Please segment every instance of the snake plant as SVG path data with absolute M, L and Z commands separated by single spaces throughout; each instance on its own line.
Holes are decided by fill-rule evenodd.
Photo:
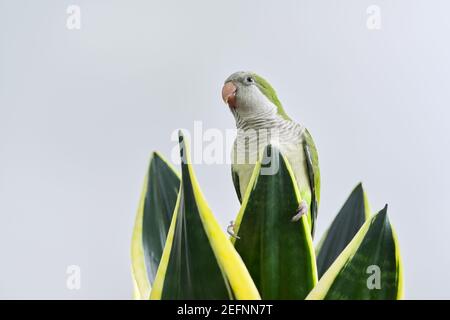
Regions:
M 207 203 L 196 178 L 190 159 L 188 142 L 180 132 L 181 175 L 158 153 L 152 153 L 133 230 L 131 251 L 134 294 L 135 299 L 401 299 L 403 294 L 402 266 L 397 238 L 387 214 L 387 206 L 375 214 L 371 214 L 366 194 L 360 184 L 355 188 L 319 242 L 318 247 L 314 248 L 307 216 L 303 216 L 298 222 L 293 223 L 290 218 L 302 200 L 290 166 L 282 154 L 270 145 L 264 155 L 277 154 L 279 167 L 275 174 L 269 175 L 260 174 L 267 158 L 257 163 L 237 216 L 234 230 L 239 238 L 228 238 L 219 225 Z

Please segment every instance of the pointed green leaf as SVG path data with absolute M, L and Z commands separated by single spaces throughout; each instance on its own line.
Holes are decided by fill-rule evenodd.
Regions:
M 244 261 L 263 299 L 304 299 L 317 282 L 316 264 L 310 229 L 307 215 L 303 215 L 299 221 L 292 223 L 291 218 L 296 214 L 300 201 L 300 194 L 291 168 L 286 160 L 276 148 L 268 146 L 264 153 L 263 163 L 270 164 L 278 169 L 262 171 L 267 166 L 257 163 L 235 224 L 235 232 L 241 239 L 232 239 L 238 252 Z
M 370 215 L 370 210 L 366 194 L 363 189 L 362 184 L 358 184 L 352 192 L 324 235 L 321 240 L 317 250 L 317 266 L 319 278 L 322 276 L 352 239 Z
M 132 258 L 132 273 L 134 288 L 134 297 L 137 299 L 147 299 L 149 295 L 163 251 L 176 202 L 180 181 L 179 175 L 162 156 L 154 152 L 151 158 L 147 175 L 146 176 L 133 232 L 131 252 Z
M 206 202 L 197 182 L 190 160 L 189 150 L 184 138 L 180 133 L 180 145 L 182 157 L 182 182 L 166 244 L 150 298 L 157 299 L 260 299 L 259 294 L 243 262 L 214 217 Z
M 306 299 L 320 299 L 341 300 L 346 299 L 357 300 L 368 299 L 372 300 L 387 299 L 401 299 L 403 295 L 403 275 L 398 242 L 394 231 L 387 216 L 387 206 L 382 211 L 365 222 L 354 238 L 325 273 Z

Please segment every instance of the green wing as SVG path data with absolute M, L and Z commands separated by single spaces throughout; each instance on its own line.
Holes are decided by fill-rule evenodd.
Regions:
M 234 187 L 236 191 L 236 193 L 240 202 L 241 204 L 242 202 L 242 196 L 240 192 L 240 188 L 239 177 L 237 173 L 233 170 L 233 167 L 231 167 L 232 180 L 233 180 Z
M 317 150 L 311 135 L 310 135 L 309 131 L 305 129 L 303 136 L 303 148 L 305 155 L 307 165 L 309 180 L 311 191 L 311 202 L 310 206 L 311 214 L 311 232 L 314 236 L 315 222 L 317 218 L 319 201 L 320 201 L 320 171 L 319 166 L 318 155 Z

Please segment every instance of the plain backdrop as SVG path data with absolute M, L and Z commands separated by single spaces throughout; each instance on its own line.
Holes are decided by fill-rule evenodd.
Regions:
M 204 129 L 213 128 L 224 130 L 234 127 L 234 118 L 219 97 L 223 80 L 236 70 L 253 70 L 266 77 L 277 90 L 288 114 L 309 128 L 318 146 L 322 176 L 322 199 L 319 211 L 317 241 L 356 184 L 363 181 L 374 212 L 388 203 L 390 218 L 398 234 L 405 271 L 406 298 L 450 298 L 450 243 L 448 199 L 450 195 L 450 89 L 449 2 L 417 0 L 371 1 L 362 0 L 222 1 L 100 1 L 0 0 L 0 298 L 127 299 L 132 297 L 129 246 L 140 191 L 151 151 L 158 150 L 168 156 L 175 145 L 170 136 L 179 128 L 193 129 L 194 121 L 202 121 Z M 227 164 L 197 164 L 195 169 L 204 194 L 224 229 L 239 209 Z M 81 290 L 69 290 L 66 286 L 68 265 L 81 267 Z M 81 30 L 67 30 L 68 5 L 78 5 L 81 9 Z M 380 8 L 381 30 L 367 28 L 367 7 L 376 5 Z

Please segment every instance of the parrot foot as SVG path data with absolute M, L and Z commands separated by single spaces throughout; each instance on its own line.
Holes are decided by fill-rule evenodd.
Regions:
M 227 233 L 232 237 L 236 239 L 240 239 L 240 237 L 235 234 L 234 230 L 235 226 L 234 221 L 230 221 L 230 223 L 228 227 L 227 228 Z
M 292 222 L 296 222 L 299 221 L 302 216 L 308 212 L 308 208 L 307 204 L 305 200 L 303 200 L 300 204 L 298 209 L 297 210 L 296 215 L 293 216 L 291 220 Z

